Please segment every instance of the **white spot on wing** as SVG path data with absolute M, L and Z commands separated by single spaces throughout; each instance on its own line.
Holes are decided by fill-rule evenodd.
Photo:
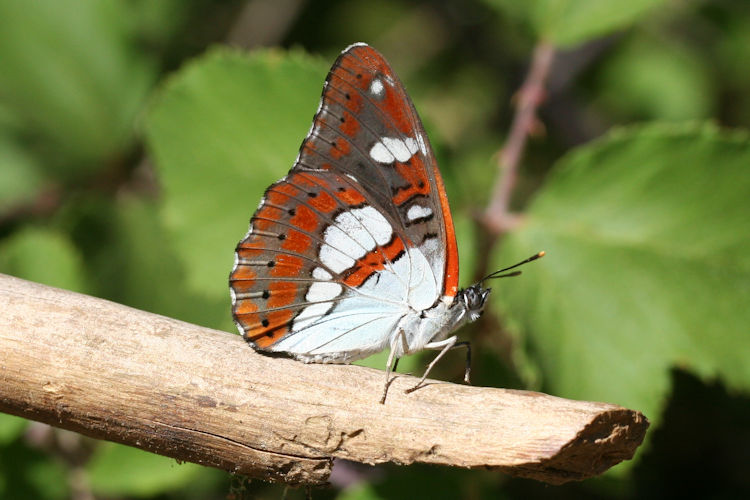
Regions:
M 433 214 L 432 210 L 428 207 L 423 207 L 417 204 L 410 206 L 407 212 L 407 218 L 411 221 L 427 217 Z
M 353 266 L 355 262 L 355 260 L 343 254 L 338 250 L 327 244 L 321 246 L 319 254 L 320 261 L 327 267 L 333 271 L 339 273 Z
M 374 79 L 371 84 L 369 90 L 370 93 L 377 97 L 382 97 L 383 95 L 384 90 L 384 86 L 381 80 L 377 79 Z
M 401 162 L 407 161 L 412 155 L 418 151 L 418 146 L 416 141 L 412 138 L 407 138 L 406 140 L 392 139 L 393 153 L 397 160 Z
M 416 153 L 420 148 L 416 140 L 410 137 L 405 139 L 395 138 L 383 137 L 378 143 L 374 144 L 370 151 L 370 155 L 372 159 L 380 163 L 386 164 L 393 163 L 394 159 L 400 162 L 405 162 L 410 159 L 412 155 Z
M 315 282 L 310 287 L 305 297 L 306 300 L 311 302 L 330 301 L 339 295 L 342 290 L 342 286 L 337 283 L 329 282 Z
M 372 238 L 367 231 L 350 215 L 349 211 L 336 218 L 336 225 L 331 225 L 325 230 L 324 237 L 325 243 L 338 250 L 347 256 L 354 259 L 358 259 L 366 254 L 369 250 L 375 246 Z M 354 222 L 348 219 L 354 219 Z
M 394 155 L 388 150 L 382 142 L 378 142 L 371 148 L 370 153 L 371 158 L 377 162 L 385 164 L 393 163 L 395 159 Z
M 319 257 L 322 263 L 334 272 L 339 273 L 353 266 L 355 261 L 373 250 L 379 245 L 383 245 L 389 242 L 393 233 L 392 227 L 385 218 L 377 210 L 370 206 L 365 207 L 341 213 L 324 232 L 324 243 L 321 247 Z
M 331 280 L 332 276 L 329 272 L 324 269 L 320 267 L 316 267 L 313 271 L 311 276 L 315 279 L 320 280 Z
M 348 234 L 362 243 L 370 251 L 375 248 L 371 243 L 373 236 L 378 245 L 383 245 L 390 241 L 392 234 L 392 227 L 382 214 L 371 206 L 366 206 L 361 208 L 356 209 L 340 214 L 336 219 L 336 223 L 342 227 Z

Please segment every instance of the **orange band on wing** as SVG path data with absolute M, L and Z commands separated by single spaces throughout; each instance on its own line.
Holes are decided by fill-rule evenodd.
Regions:
M 459 273 L 459 264 L 456 237 L 449 204 L 442 179 L 436 163 L 433 162 L 434 177 L 437 187 L 443 218 L 445 231 L 446 259 L 443 287 L 444 296 L 453 297 L 457 294 Z
M 367 279 L 375 273 L 385 268 L 386 262 L 393 262 L 405 251 L 404 242 L 399 238 L 394 238 L 386 245 L 378 248 L 360 258 L 348 272 L 344 282 L 348 285 L 355 287 L 362 285 Z
M 267 348 L 271 346 L 283 337 L 289 330 L 288 326 L 292 319 L 294 312 L 289 309 L 281 309 L 283 310 L 272 311 L 265 314 L 265 318 L 261 319 L 257 326 L 250 329 L 246 334 L 246 338 L 251 341 L 260 348 Z

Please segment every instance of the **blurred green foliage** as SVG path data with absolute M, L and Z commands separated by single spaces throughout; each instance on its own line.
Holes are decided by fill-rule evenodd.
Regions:
M 173 490 L 194 482 L 194 478 L 202 476 L 200 466 L 193 464 L 178 464 L 173 460 L 137 449 L 110 443 L 102 443 L 96 450 L 87 463 L 85 469 L 90 481 L 92 491 L 104 497 L 118 497 L 127 496 L 148 498 L 155 496 L 163 492 Z M 205 481 L 205 477 L 200 478 Z
M 658 426 L 662 403 L 669 389 L 669 370 L 673 365 L 688 369 L 708 379 L 719 376 L 736 389 L 750 386 L 750 345 L 745 338 L 750 320 L 749 300 L 750 258 L 745 250 L 750 244 L 750 142 L 748 134 L 723 132 L 712 126 L 652 125 L 614 131 L 603 138 L 574 151 L 559 162 L 527 211 L 524 227 L 510 235 L 497 259 L 498 263 L 521 259 L 532 248 L 545 248 L 552 258 L 539 262 L 539 269 L 493 296 L 494 301 L 527 335 L 532 358 L 540 365 L 545 386 L 557 394 L 580 399 L 603 400 L 642 410 Z
M 475 384 L 543 390 L 560 396 L 612 402 L 643 411 L 654 425 L 636 460 L 596 480 L 552 488 L 486 471 L 449 470 L 423 466 L 367 468 L 345 463 L 337 464 L 332 487 L 315 493 L 315 498 L 597 498 L 662 497 L 700 491 L 711 497 L 750 496 L 749 457 L 750 261 L 745 250 L 750 242 L 750 95 L 750 5 L 743 0 L 685 2 L 576 0 L 432 2 L 246 2 L 121 0 L 65 2 L 0 0 L 0 272 L 94 295 L 207 326 L 233 331 L 226 281 L 234 251 L 266 186 L 288 171 L 316 108 L 324 76 L 338 52 L 353 41 L 368 41 L 386 55 L 409 88 L 440 161 L 456 222 L 463 286 L 479 275 L 544 249 L 549 257 L 528 267 L 521 278 L 493 283 L 492 308 L 466 335 L 475 343 Z M 98 443 L 0 413 L 0 498 L 279 498 L 284 487 L 232 479 L 226 474 L 109 443 Z M 543 40 L 559 48 L 540 115 L 546 132 L 529 142 L 513 201 L 524 222 L 488 251 L 486 234 L 472 216 L 486 206 L 497 172 L 495 160 L 513 118 L 513 95 L 524 79 L 535 45 Z M 459 381 L 464 359 L 452 353 L 435 376 Z M 427 359 L 416 354 L 402 368 L 419 372 Z M 364 361 L 382 367 L 383 354 Z M 692 486 L 698 477 L 712 487 Z
M 662 0 L 633 0 L 625 2 L 621 0 L 532 0 L 521 2 L 510 0 L 484 0 L 490 5 L 497 9 L 500 13 L 508 16 L 517 22 L 524 24 L 535 38 L 551 42 L 559 47 L 565 47 L 587 41 L 598 36 L 606 35 L 631 24 L 647 15 L 653 7 L 666 3 Z

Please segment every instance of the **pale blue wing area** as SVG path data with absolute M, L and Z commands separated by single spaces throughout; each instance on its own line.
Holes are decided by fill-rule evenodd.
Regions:
M 327 314 L 311 321 L 296 332 L 284 338 L 273 346 L 273 350 L 287 352 L 301 359 L 312 361 L 345 363 L 360 359 L 388 348 L 390 340 L 399 322 L 406 312 L 403 307 L 372 299 L 354 296 L 341 299 Z
M 305 361 L 346 363 L 381 351 L 389 347 L 401 320 L 408 315 L 418 315 L 421 310 L 431 307 L 439 296 L 436 281 L 428 262 L 418 249 L 411 248 L 389 267 L 371 276 L 360 287 L 347 289 L 338 297 L 311 303 L 295 318 L 291 332 L 274 345 L 271 350 L 289 353 Z M 409 338 L 416 332 L 405 332 Z M 319 297 L 325 297 L 322 288 Z

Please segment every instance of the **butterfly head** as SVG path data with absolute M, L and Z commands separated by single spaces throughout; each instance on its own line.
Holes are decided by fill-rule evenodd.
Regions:
M 460 293 L 460 298 L 466 311 L 469 321 L 475 321 L 481 316 L 491 289 L 487 288 L 483 288 L 481 282 L 467 288 Z

